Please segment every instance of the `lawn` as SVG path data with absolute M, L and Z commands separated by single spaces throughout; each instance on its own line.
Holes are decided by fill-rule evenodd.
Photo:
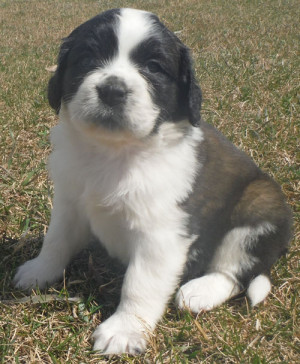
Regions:
M 300 219 L 299 85 L 300 65 L 299 57 L 300 8 L 297 0 L 230 0 L 148 0 L 101 1 L 81 0 L 66 1 L 52 0 L 0 0 L 0 270 L 0 363 L 7 363 L 288 363 L 300 363 L 299 295 Z M 105 358 L 93 352 L 90 337 L 96 326 L 113 312 L 118 302 L 123 274 L 96 244 L 92 244 L 67 269 L 64 280 L 43 292 L 33 291 L 31 297 L 15 289 L 11 283 L 16 267 L 38 253 L 49 222 L 53 187 L 47 175 L 46 165 L 50 150 L 49 129 L 56 124 L 57 118 L 48 105 L 46 93 L 51 66 L 55 65 L 60 42 L 73 28 L 97 13 L 111 7 L 140 7 L 156 13 L 193 50 L 196 72 L 204 96 L 202 117 L 216 126 L 237 145 L 252 157 L 261 168 L 273 176 L 281 185 L 294 212 L 294 235 L 289 252 L 272 269 L 273 290 L 264 303 L 252 309 L 244 296 L 240 297 L 210 312 L 204 312 L 196 317 L 187 312 L 179 312 L 171 301 L 144 355 L 133 358 L 128 356 Z

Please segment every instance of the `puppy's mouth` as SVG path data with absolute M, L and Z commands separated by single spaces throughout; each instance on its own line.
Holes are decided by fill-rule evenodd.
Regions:
M 99 126 L 112 131 L 125 129 L 128 123 L 127 122 L 124 111 L 124 106 L 112 107 L 108 107 L 105 105 L 99 105 L 99 109 L 95 112 L 87 117 L 88 122 L 95 126 Z

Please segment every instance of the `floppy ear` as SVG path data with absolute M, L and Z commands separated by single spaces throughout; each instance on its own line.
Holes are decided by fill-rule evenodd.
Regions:
M 188 118 L 190 122 L 193 126 L 199 126 L 201 118 L 200 112 L 201 108 L 202 96 L 201 90 L 196 80 L 194 72 L 192 59 L 189 50 L 185 47 L 181 47 L 181 62 L 180 71 L 181 83 L 180 87 L 181 91 L 181 102 L 184 102 L 183 106 Z
M 48 100 L 50 105 L 56 112 L 58 115 L 61 105 L 61 100 L 63 92 L 63 78 L 66 66 L 67 60 L 67 56 L 69 52 L 70 48 L 70 42 L 68 38 L 63 41 L 58 58 L 58 65 L 54 75 L 49 81 L 48 86 Z

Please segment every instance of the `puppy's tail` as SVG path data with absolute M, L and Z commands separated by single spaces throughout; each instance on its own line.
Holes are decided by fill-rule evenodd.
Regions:
M 249 298 L 252 306 L 254 306 L 263 301 L 271 291 L 271 283 L 269 278 L 265 275 L 261 274 L 254 278 L 251 282 L 247 290 L 247 295 Z

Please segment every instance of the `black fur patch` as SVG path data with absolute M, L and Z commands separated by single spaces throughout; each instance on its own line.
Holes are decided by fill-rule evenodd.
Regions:
M 66 102 L 71 99 L 78 89 L 87 73 L 102 65 L 104 61 L 108 61 L 114 57 L 118 48 L 118 40 L 115 31 L 118 21 L 116 16 L 120 13 L 120 9 L 113 9 L 100 14 L 77 27 L 68 37 L 63 40 L 58 59 L 58 67 L 53 77 L 50 79 L 48 87 L 48 99 L 50 105 L 58 114 L 62 99 Z

